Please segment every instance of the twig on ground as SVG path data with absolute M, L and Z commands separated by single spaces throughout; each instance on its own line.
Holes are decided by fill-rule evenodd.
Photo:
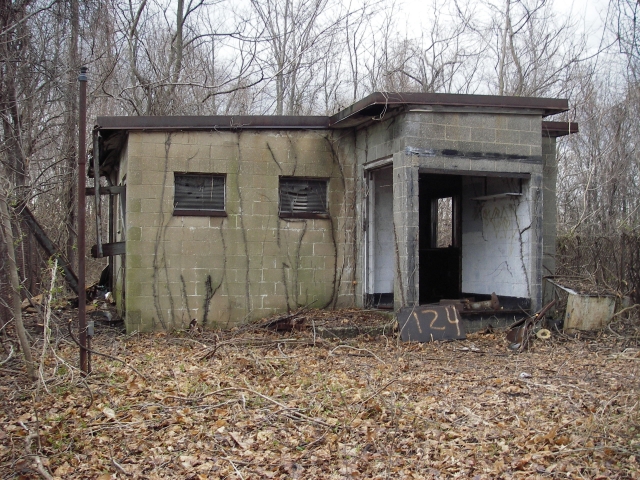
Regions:
M 111 449 L 110 450 L 110 461 L 112 465 L 115 469 L 121 473 L 126 476 L 131 476 L 131 474 L 124 469 L 124 467 L 119 464 L 114 458 Z
M 75 337 L 72 332 L 71 327 L 71 320 L 68 323 L 68 330 L 69 334 L 74 342 L 82 349 L 88 352 L 111 359 L 120 362 L 132 370 L 144 380 L 148 383 L 148 379 L 140 372 L 136 368 L 129 364 L 125 361 L 117 357 L 113 356 L 93 350 L 81 345 Z
M 329 352 L 329 355 L 333 355 L 333 354 L 337 349 L 342 348 L 346 348 L 358 351 L 366 352 L 377 360 L 382 363 L 386 363 L 371 351 L 367 349 L 362 348 L 358 348 L 347 345 L 341 344 L 336 347 Z
M 237 475 L 239 476 L 241 480 L 244 480 L 244 478 L 240 471 L 237 468 L 235 464 L 231 459 L 227 458 L 225 458 L 232 466 Z
M 92 406 L 94 401 L 94 397 L 92 392 L 89 386 L 86 381 L 83 377 L 80 377 L 82 382 L 87 390 L 89 394 L 90 398 L 89 404 L 87 406 L 83 407 L 87 410 Z
M 33 458 L 35 463 L 37 472 L 44 478 L 47 480 L 53 480 L 53 476 L 49 473 L 43 464 L 41 459 L 39 455 L 31 452 L 31 444 L 33 439 L 38 439 L 39 437 L 38 433 L 33 433 L 22 421 L 18 421 L 19 425 L 28 433 L 25 439 L 25 450 L 27 455 Z
M 13 345 L 10 345 L 10 350 L 8 355 L 7 358 L 0 362 L 0 365 L 3 365 L 9 361 L 12 357 L 14 352 Z
M 393 379 L 374 392 L 373 394 L 357 403 L 358 404 L 364 404 L 376 396 L 381 392 L 387 388 L 389 386 L 399 380 Z
M 221 394 L 225 392 L 236 391 L 246 391 L 262 398 L 278 406 L 296 416 L 298 419 L 321 425 L 325 427 L 332 428 L 332 426 L 324 421 L 313 418 L 296 411 L 292 411 L 291 407 L 285 405 L 270 397 L 250 388 L 244 387 L 228 387 L 208 393 L 198 397 L 191 397 L 169 396 L 163 398 L 168 399 L 173 399 L 185 401 L 199 401 L 207 397 Z

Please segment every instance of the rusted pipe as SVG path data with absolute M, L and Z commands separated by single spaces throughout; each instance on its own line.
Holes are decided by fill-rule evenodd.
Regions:
M 86 299 L 85 259 L 86 255 L 86 241 L 85 237 L 86 227 L 86 197 L 84 193 L 86 186 L 86 99 L 87 67 L 81 67 L 78 79 L 79 83 L 79 135 L 78 158 L 78 235 L 77 243 L 78 247 L 78 335 L 80 347 L 80 369 L 85 374 L 89 374 L 87 344 Z

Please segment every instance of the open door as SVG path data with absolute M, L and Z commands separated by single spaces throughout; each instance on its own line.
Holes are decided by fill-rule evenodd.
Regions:
M 459 298 L 461 291 L 461 194 L 462 182 L 460 176 L 451 175 L 422 174 L 419 179 L 419 206 L 420 210 L 419 229 L 420 244 L 419 251 L 419 304 L 433 303 L 443 299 Z
M 393 308 L 393 297 L 395 274 L 395 248 L 393 226 L 393 168 L 390 166 L 381 168 L 368 172 L 367 231 L 367 291 L 365 302 L 368 306 L 376 308 Z

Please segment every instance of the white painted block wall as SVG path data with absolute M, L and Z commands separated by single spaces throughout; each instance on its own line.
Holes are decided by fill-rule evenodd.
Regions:
M 393 167 L 388 167 L 374 171 L 372 186 L 373 206 L 372 218 L 370 222 L 370 240 L 371 244 L 370 255 L 370 263 L 373 274 L 372 283 L 370 287 L 370 293 L 392 293 L 394 289 L 395 267 L 395 241 L 393 231 Z
M 462 291 L 466 293 L 489 294 L 494 292 L 499 296 L 530 298 L 531 248 L 531 221 L 530 204 L 527 185 L 524 181 L 522 196 L 487 200 L 475 200 L 474 198 L 486 195 L 484 178 L 467 177 L 463 178 L 462 230 Z M 512 180 L 505 180 L 505 192 L 510 189 L 509 183 L 514 184 Z

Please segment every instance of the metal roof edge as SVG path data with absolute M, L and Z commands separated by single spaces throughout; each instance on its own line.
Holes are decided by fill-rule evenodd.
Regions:
M 271 129 L 328 129 L 352 126 L 353 120 L 358 125 L 361 121 L 384 117 L 385 110 L 408 105 L 427 105 L 447 107 L 484 107 L 504 109 L 540 110 L 546 116 L 568 111 L 568 100 L 548 98 L 432 93 L 421 93 L 375 92 L 331 116 L 286 116 L 264 115 L 211 116 L 98 116 L 96 130 L 216 130 Z M 368 108 L 369 113 L 362 113 Z M 357 118 L 360 113 L 362 120 Z
M 103 116 L 97 117 L 95 129 L 100 130 L 228 130 L 259 129 L 329 129 L 328 116 L 243 116 L 239 116 Z
M 542 121 L 542 135 L 548 137 L 555 138 L 572 134 L 579 132 L 579 126 L 577 122 L 570 122 L 548 121 Z
M 329 125 L 334 128 L 340 123 L 374 105 L 382 105 L 391 107 L 401 105 L 431 105 L 465 107 L 482 107 L 536 109 L 542 110 L 545 116 L 561 113 L 569 109 L 567 99 L 560 99 L 536 97 L 524 97 L 458 94 L 435 93 L 375 92 L 337 113 L 329 118 Z

